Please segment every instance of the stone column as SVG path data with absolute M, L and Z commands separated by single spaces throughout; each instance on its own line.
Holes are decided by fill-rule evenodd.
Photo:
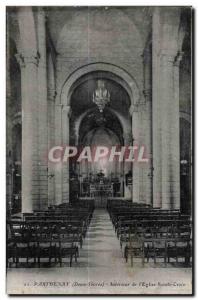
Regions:
M 133 107 L 132 118 L 132 123 L 133 141 L 133 146 L 138 146 L 139 148 L 139 108 L 138 104 Z M 139 183 L 139 167 L 138 162 L 133 161 L 133 187 L 132 200 L 133 202 L 138 203 L 140 202 Z
M 55 140 L 55 101 L 57 93 L 56 94 L 55 83 L 55 70 L 51 53 L 48 53 L 47 60 L 47 75 L 48 95 L 48 150 L 49 150 L 56 145 Z M 55 165 L 49 161 L 48 162 L 48 205 L 54 205 L 55 203 Z
M 179 70 L 177 71 L 178 66 L 175 63 L 175 55 L 173 54 L 161 53 L 161 68 L 163 84 L 162 87 L 162 110 L 163 114 L 162 121 L 162 208 L 167 209 L 172 209 L 180 207 L 180 165 L 179 126 L 179 95 L 178 91 L 179 87 L 179 83 L 178 74 Z
M 54 145 L 55 147 L 55 135 L 54 131 L 55 131 L 54 125 L 55 113 L 55 101 L 56 93 L 55 89 L 51 88 L 53 89 L 48 89 L 48 150 L 50 150 Z M 54 205 L 55 203 L 55 178 L 54 163 L 51 163 L 49 160 L 48 162 L 48 205 Z M 49 72 L 50 72 L 49 68 L 48 71 Z
M 55 180 L 55 204 L 57 205 L 62 203 L 62 161 L 59 162 L 54 164 Z M 62 109 L 63 105 L 61 104 L 55 104 L 55 145 L 58 146 L 62 146 L 63 143 L 62 138 Z
M 147 204 L 152 204 L 152 192 L 153 176 L 152 153 L 152 89 L 151 91 L 152 84 L 152 80 L 151 76 L 152 72 L 152 65 L 151 54 L 152 56 L 150 45 L 144 52 L 143 68 L 144 66 L 144 90 L 143 92 L 144 96 L 144 100 L 141 106 L 142 110 L 142 131 L 141 129 L 142 135 L 141 146 L 145 147 L 146 158 L 148 158 L 148 162 L 142 164 L 141 169 L 142 167 L 142 188 L 143 192 L 142 195 L 143 201 Z
M 145 104 L 143 112 L 144 116 L 144 138 L 143 145 L 141 145 L 145 147 L 146 158 L 148 158 L 148 162 L 144 163 L 143 168 L 144 175 L 143 176 L 144 191 L 145 191 L 144 195 L 145 199 L 144 199 L 146 204 L 152 205 L 153 199 L 152 200 L 153 179 L 153 174 L 152 153 L 152 110 L 151 89 L 146 89 L 148 90 L 144 90 L 145 100 Z
M 69 118 L 71 113 L 70 106 L 68 106 L 64 105 L 62 111 L 62 123 L 63 145 L 68 146 L 69 146 L 70 141 L 69 138 Z M 69 201 L 69 161 L 63 163 L 63 179 L 62 183 L 63 187 L 62 192 L 62 202 L 64 203 L 68 203 Z
M 171 127 L 171 149 L 172 157 L 171 170 L 173 185 L 172 194 L 173 192 L 173 208 L 178 209 L 180 208 L 180 122 L 179 115 L 180 117 L 179 106 L 179 69 L 181 60 L 182 60 L 183 55 L 184 54 L 179 52 L 174 61 L 173 69 L 174 79 L 174 102 L 172 105 L 171 114 L 172 112 L 172 118 L 174 121 Z
M 179 162 L 180 164 L 179 150 L 179 83 L 177 67 L 175 64 L 177 57 L 176 55 L 180 46 L 178 32 L 179 32 L 181 17 L 181 8 L 177 7 L 165 8 L 156 7 L 153 11 L 153 22 L 152 26 L 153 30 L 152 43 L 152 74 L 153 78 L 152 85 L 152 102 L 153 106 L 152 110 L 153 114 L 153 165 L 154 169 L 153 176 L 153 203 L 154 207 L 161 207 L 165 209 L 179 208 L 180 188 Z
M 21 85 L 22 108 L 22 212 L 31 212 L 35 207 L 37 203 L 39 196 L 38 169 L 38 155 L 37 151 L 38 143 L 37 137 L 38 129 L 38 117 L 37 82 L 37 73 L 38 63 L 39 59 L 37 53 L 33 52 L 27 52 L 25 53 L 17 54 L 16 56 L 19 63 L 21 67 Z
M 163 83 L 161 87 L 161 109 L 163 112 L 163 116 L 161 120 L 161 126 L 162 148 L 162 208 L 166 209 L 170 209 L 170 194 L 171 184 L 169 180 L 170 178 L 171 163 L 170 158 L 170 142 L 171 144 L 170 133 L 171 119 L 168 113 L 170 109 L 169 107 L 171 104 L 171 93 L 173 96 L 173 81 L 171 76 L 173 75 L 173 58 L 166 55 L 162 53 L 161 60 L 161 74 Z
M 137 150 L 140 150 L 140 146 L 141 147 L 145 145 L 145 118 L 146 112 L 145 99 L 142 97 L 140 101 L 138 109 L 139 113 L 139 132 L 138 143 L 139 149 Z M 139 202 L 145 204 L 146 202 L 146 191 L 145 178 L 146 172 L 145 168 L 146 164 L 144 163 L 138 162 L 136 160 L 135 164 L 136 164 L 139 171 Z
M 155 7 L 153 15 L 152 34 L 152 128 L 153 144 L 152 142 L 153 150 L 153 207 L 161 208 L 162 202 L 162 177 L 161 164 L 162 160 L 161 145 L 161 99 L 160 86 L 162 83 L 160 76 L 160 62 L 158 53 L 159 51 L 160 44 L 159 42 L 161 37 L 160 34 L 160 14 L 159 7 Z
M 39 8 L 37 14 L 37 26 L 38 46 L 39 56 L 40 56 L 38 68 L 38 114 L 39 118 L 38 131 L 38 148 L 39 170 L 39 196 L 38 207 L 41 211 L 47 209 L 48 205 L 48 171 L 47 152 L 48 148 L 47 115 L 47 75 L 46 52 L 46 20 L 45 13 L 42 8 Z
M 132 173 L 132 162 L 125 162 L 125 161 L 123 162 L 124 166 L 124 198 L 127 200 L 131 200 L 132 202 L 132 186 L 127 186 L 126 183 L 126 174 L 127 174 L 131 171 Z M 127 147 L 132 146 L 132 128 L 131 131 L 127 134 L 126 134 L 124 138 L 126 148 Z M 131 127 L 132 125 L 132 119 L 131 121 Z M 131 116 L 131 112 L 130 110 L 130 114 Z

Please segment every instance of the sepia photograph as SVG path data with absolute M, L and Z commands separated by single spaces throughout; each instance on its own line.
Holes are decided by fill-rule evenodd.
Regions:
M 6 6 L 6 109 L 6 294 L 11 295 L 188 295 L 193 295 L 194 242 L 193 237 L 194 198 L 193 189 L 193 13 L 192 6 Z

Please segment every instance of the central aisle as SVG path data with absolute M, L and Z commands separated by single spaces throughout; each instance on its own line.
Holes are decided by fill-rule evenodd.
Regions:
M 103 209 L 96 209 L 94 212 L 93 217 L 88 230 L 85 241 L 84 240 L 83 248 L 80 252 L 80 257 L 79 261 L 78 266 L 89 267 L 89 268 L 94 267 L 98 268 L 102 267 L 109 268 L 122 268 L 126 265 L 122 256 L 121 250 L 120 248 L 118 239 L 117 239 L 109 216 L 107 211 Z

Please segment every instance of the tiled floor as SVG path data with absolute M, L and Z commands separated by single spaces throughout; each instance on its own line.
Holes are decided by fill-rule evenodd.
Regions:
M 107 211 L 102 209 L 97 209 L 94 213 L 83 247 L 80 251 L 80 256 L 78 262 L 73 264 L 73 268 L 69 268 L 67 262 L 61 269 L 55 265 L 50 268 L 21 268 L 17 269 L 13 268 L 8 270 L 7 277 L 7 291 L 13 293 L 47 293 L 84 294 L 103 294 L 107 293 L 112 294 L 119 294 L 159 293 L 191 293 L 191 269 L 189 268 L 158 267 L 154 268 L 153 264 L 146 264 L 143 269 L 140 261 L 136 261 L 133 268 L 130 267 L 130 263 L 126 264 L 110 220 Z

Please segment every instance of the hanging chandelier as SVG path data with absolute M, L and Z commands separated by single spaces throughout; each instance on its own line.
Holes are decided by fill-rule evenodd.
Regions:
M 105 107 L 110 101 L 110 95 L 109 91 L 105 88 L 105 82 L 102 80 L 98 80 L 97 83 L 97 87 L 93 94 L 93 103 L 95 103 L 98 107 L 99 111 L 102 113 Z

